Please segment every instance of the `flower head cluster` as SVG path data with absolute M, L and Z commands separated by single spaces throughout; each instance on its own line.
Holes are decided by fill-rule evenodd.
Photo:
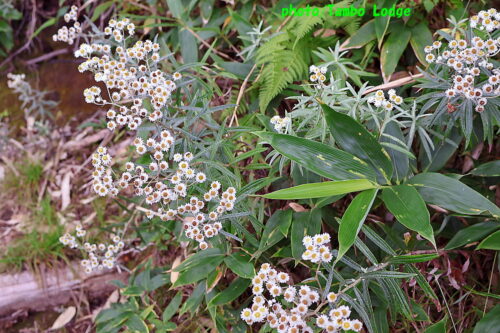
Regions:
M 219 234 L 223 226 L 219 220 L 224 213 L 233 210 L 236 199 L 236 189 L 230 186 L 223 192 L 219 181 L 213 181 L 207 189 L 203 190 L 201 184 L 206 183 L 208 177 L 202 172 L 196 171 L 192 166 L 193 154 L 189 152 L 173 154 L 173 160 L 168 160 L 169 152 L 173 147 L 175 140 L 169 131 L 165 130 L 160 132 L 158 138 L 149 138 L 144 142 L 142 138 L 137 138 L 133 141 L 137 153 L 148 157 L 149 164 L 142 166 L 129 161 L 125 165 L 125 171 L 114 180 L 112 171 L 110 167 L 111 158 L 104 147 L 99 147 L 92 157 L 92 162 L 94 166 L 93 179 L 93 188 L 96 193 L 103 196 L 109 194 L 113 196 L 126 189 L 133 189 L 135 196 L 143 197 L 145 203 L 151 207 L 145 212 L 148 219 L 158 215 L 162 221 L 180 220 L 184 222 L 184 229 L 187 237 L 197 241 L 202 249 L 208 248 L 206 240 Z
M 97 244 L 78 241 L 86 235 L 86 232 L 81 225 L 77 225 L 76 230 L 76 237 L 68 233 L 59 238 L 60 242 L 64 245 L 74 249 L 79 249 L 86 252 L 89 258 L 81 261 L 81 265 L 85 268 L 85 273 L 90 273 L 95 270 L 101 271 L 105 268 L 111 269 L 115 266 L 117 254 L 123 249 L 124 245 L 119 236 L 111 236 L 112 243 L 107 245 L 103 243 Z
M 360 332 L 363 326 L 362 322 L 356 319 L 352 320 L 348 319 L 351 313 L 350 307 L 343 305 L 329 311 L 329 313 L 320 315 L 316 318 L 316 325 L 321 328 L 322 328 L 327 332 L 339 332 L 342 330 L 347 331 L 351 330 L 356 332 Z M 329 296 L 332 294 L 330 292 Z
M 70 10 L 70 12 L 64 15 L 64 19 L 66 23 L 71 23 L 69 22 L 74 21 L 73 27 L 64 26 L 58 30 L 57 34 L 54 34 L 52 38 L 55 41 L 59 41 L 67 43 L 71 46 L 78 35 L 78 34 L 82 32 L 82 28 L 80 23 L 77 20 L 78 7 L 73 5 Z
M 317 82 L 319 87 L 326 81 L 326 77 L 325 75 L 327 71 L 327 67 L 321 66 L 323 67 L 318 67 L 314 65 L 311 65 L 309 69 L 310 73 L 311 73 L 310 77 L 310 81 L 313 82 Z
M 500 27 L 500 13 L 495 8 L 491 8 L 488 10 L 484 10 L 480 11 L 477 15 L 470 17 L 470 23 L 471 27 L 480 29 L 481 30 L 485 30 L 489 32 L 492 32 Z
M 135 25 L 127 18 L 122 18 L 124 19 L 118 21 L 113 19 L 109 21 L 108 25 L 103 32 L 107 35 L 111 35 L 117 42 L 121 42 L 124 38 L 125 34 L 124 32 L 126 28 L 128 35 L 133 35 L 135 32 Z
M 478 112 L 483 112 L 488 101 L 487 97 L 499 96 L 500 92 L 500 70 L 498 74 L 490 76 L 488 82 L 483 84 L 480 89 L 475 87 L 474 76 L 470 75 L 460 76 L 462 75 L 456 75 L 453 79 L 453 87 L 445 91 L 445 95 L 449 98 L 457 96 L 463 96 L 468 99 L 472 100 L 476 103 L 475 110 Z
M 310 307 L 319 301 L 319 293 L 307 286 L 295 287 L 287 284 L 290 280 L 289 274 L 282 272 L 278 272 L 267 263 L 262 265 L 259 271 L 252 281 L 252 291 L 254 295 L 252 306 L 242 310 L 241 317 L 246 323 L 250 325 L 254 323 L 267 322 L 271 328 L 275 328 L 279 333 L 292 332 L 313 332 L 306 322 Z
M 280 116 L 276 115 L 271 118 L 270 122 L 274 127 L 275 130 L 280 133 L 286 132 L 286 130 L 291 121 L 290 117 L 285 117 L 281 118 Z
M 391 89 L 388 91 L 389 99 L 386 99 L 383 90 L 377 90 L 374 95 L 370 96 L 367 101 L 369 102 L 367 103 L 373 104 L 377 107 L 383 107 L 385 110 L 390 111 L 394 108 L 395 105 L 399 105 L 403 102 L 403 98 L 402 97 L 397 95 L 394 89 Z
M 330 262 L 332 259 L 332 255 L 329 248 L 326 246 L 330 241 L 330 236 L 327 232 L 323 234 L 318 234 L 314 236 L 305 236 L 303 239 L 303 244 L 307 250 L 302 254 L 302 260 L 308 260 L 314 263 L 325 262 Z
M 490 34 L 499 28 L 499 20 L 500 14 L 493 8 L 486 11 L 481 11 L 477 16 L 473 16 L 470 21 L 471 27 L 486 31 L 486 39 L 473 35 L 470 40 L 466 39 L 451 40 L 446 45 L 436 40 L 431 46 L 426 46 L 424 50 L 427 54 L 425 59 L 430 63 L 434 63 L 448 67 L 451 71 L 452 81 L 452 85 L 444 94 L 449 98 L 456 97 L 462 97 L 473 101 L 476 105 L 475 110 L 481 112 L 484 110 L 489 98 L 497 97 L 500 93 L 500 69 L 496 68 L 492 59 L 500 52 L 500 38 L 495 38 Z M 485 74 L 487 77 L 487 81 L 481 81 Z
M 77 67 L 80 72 L 90 71 L 94 73 L 94 79 L 98 82 L 103 82 L 106 87 L 107 96 L 102 96 L 100 88 L 96 86 L 88 88 L 84 92 L 86 102 L 109 107 L 107 114 L 107 127 L 111 130 L 127 125 L 133 131 L 146 119 L 152 122 L 159 122 L 163 117 L 171 98 L 172 92 L 177 88 L 176 81 L 182 79 L 182 75 L 176 72 L 169 76 L 158 68 L 160 45 L 149 40 L 137 41 L 131 47 L 126 47 L 125 30 L 129 34 L 133 34 L 135 27 L 127 18 L 119 21 L 111 20 L 105 29 L 103 41 L 99 43 L 81 44 L 74 56 L 87 59 Z

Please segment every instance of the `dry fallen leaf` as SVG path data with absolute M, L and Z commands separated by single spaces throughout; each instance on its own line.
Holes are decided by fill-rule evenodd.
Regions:
M 72 174 L 73 173 L 70 172 L 66 173 L 62 181 L 61 188 L 61 193 L 62 199 L 61 210 L 64 210 L 69 205 L 71 200 L 70 196 L 70 192 L 71 186 L 70 182 Z
M 172 265 L 171 272 L 171 282 L 172 284 L 175 283 L 179 276 L 179 272 L 172 271 L 176 268 L 176 267 L 180 265 L 181 261 L 181 256 L 177 256 Z
M 304 212 L 309 211 L 301 205 L 293 202 L 291 203 L 289 203 L 290 208 L 291 208 L 296 212 Z
M 55 320 L 51 328 L 51 330 L 57 330 L 62 328 L 66 325 L 72 320 L 76 313 L 76 309 L 74 306 L 70 306 Z

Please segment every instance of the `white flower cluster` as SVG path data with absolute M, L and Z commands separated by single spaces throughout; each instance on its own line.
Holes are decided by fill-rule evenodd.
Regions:
M 427 53 L 426 60 L 430 63 L 435 62 L 439 64 L 444 64 L 460 74 L 470 74 L 476 76 L 480 74 L 480 67 L 491 70 L 495 67 L 489 60 L 499 52 L 500 38 L 495 39 L 491 38 L 485 40 L 478 36 L 474 36 L 469 43 L 466 39 L 452 40 L 446 45 L 442 54 L 440 49 L 443 44 L 437 40 L 430 46 L 426 46 L 423 50 Z M 437 50 L 436 54 L 432 53 Z
M 377 107 L 383 107 L 385 110 L 390 111 L 394 108 L 394 105 L 399 105 L 403 102 L 403 98 L 402 97 L 397 95 L 394 89 L 391 89 L 388 91 L 389 99 L 386 99 L 383 90 L 377 90 L 374 95 L 371 96 L 367 98 L 368 103 L 373 104 Z
M 76 239 L 86 236 L 86 232 L 81 225 L 77 225 L 76 230 L 76 237 L 68 233 L 59 238 L 60 242 L 64 245 L 74 249 L 78 248 L 79 249 L 86 252 L 89 258 L 81 261 L 81 265 L 85 268 L 85 273 L 90 273 L 95 270 L 101 271 L 105 268 L 111 269 L 115 266 L 116 258 L 119 252 L 123 249 L 124 245 L 119 236 L 112 236 L 111 238 L 113 243 L 108 245 L 102 243 L 98 244 L 90 243 L 86 242 L 82 244 Z
M 20 93 L 26 90 L 31 86 L 25 80 L 25 74 L 18 74 L 8 73 L 7 76 L 8 79 L 7 84 L 9 88 L 13 90 L 17 93 Z
M 267 263 L 261 266 L 259 271 L 252 281 L 252 291 L 254 295 L 252 306 L 241 311 L 241 318 L 249 325 L 261 322 L 267 322 L 271 328 L 275 328 L 279 333 L 292 332 L 314 332 L 307 324 L 306 319 L 311 305 L 319 302 L 319 293 L 306 286 L 301 286 L 299 289 L 294 286 L 288 286 L 287 284 L 290 280 L 289 274 L 282 272 L 278 272 Z M 284 306 L 280 303 L 282 297 L 288 304 Z M 268 299 L 263 294 L 269 294 Z M 287 309 L 289 303 L 292 309 Z
M 311 73 L 310 77 L 310 81 L 313 82 L 317 82 L 319 88 L 323 84 L 326 79 L 325 75 L 327 71 L 327 67 L 318 67 L 314 65 L 311 65 L 309 69 L 310 73 Z
M 327 232 L 323 234 L 318 234 L 314 236 L 305 236 L 303 239 L 303 244 L 307 250 L 302 254 L 302 260 L 308 260 L 314 263 L 325 262 L 330 262 L 332 259 L 332 255 L 329 248 L 325 245 L 330 242 L 330 236 Z
M 464 75 L 466 76 L 456 75 L 453 79 L 453 86 L 445 92 L 446 96 L 450 98 L 461 95 L 468 99 L 473 100 L 476 104 L 475 110 L 478 112 L 483 112 L 488 101 L 486 97 L 494 97 L 500 95 L 500 71 L 497 70 L 497 74 L 489 77 L 488 82 L 482 85 L 481 88 L 475 88 L 474 76 L 470 75 Z
M 113 19 L 108 22 L 108 26 L 105 28 L 104 33 L 107 35 L 112 35 L 114 39 L 118 42 L 121 42 L 124 38 L 124 31 L 126 28 L 129 35 L 133 35 L 135 32 L 135 25 L 127 18 L 123 18 L 122 20 L 118 21 L 117 21 Z
M 249 325 L 256 323 L 267 323 L 271 328 L 276 329 L 278 333 L 312 333 L 314 324 L 328 332 L 335 332 L 353 330 L 359 333 L 364 325 L 358 320 L 349 320 L 351 312 L 349 306 L 340 306 L 332 310 L 327 314 L 318 314 L 325 303 L 320 303 L 320 297 L 317 291 L 306 285 L 298 286 L 290 285 L 291 281 L 290 276 L 286 273 L 277 271 L 265 262 L 252 280 L 252 288 L 253 298 L 251 307 L 243 309 L 240 317 Z M 336 303 L 337 295 L 331 291 L 327 296 L 328 303 Z M 311 309 L 314 305 L 317 309 Z
M 488 10 L 484 10 L 480 11 L 477 15 L 470 17 L 470 26 L 474 28 L 478 28 L 481 30 L 485 30 L 489 32 L 492 32 L 500 27 L 500 13 L 495 8 L 491 8 Z
M 173 155 L 173 160 L 169 162 L 166 158 L 176 141 L 169 131 L 165 130 L 159 134 L 160 141 L 149 137 L 145 142 L 140 138 L 136 138 L 133 142 L 139 155 L 149 153 L 151 162 L 145 168 L 128 161 L 125 166 L 126 171 L 120 174 L 117 181 L 113 181 L 113 173 L 110 168 L 111 158 L 104 147 L 99 147 L 92 157 L 92 162 L 95 169 L 93 173 L 93 190 L 101 196 L 109 195 L 114 196 L 123 190 L 132 187 L 136 196 L 144 197 L 145 204 L 154 207 L 146 212 L 148 219 L 158 215 L 163 221 L 180 220 L 184 222 L 184 229 L 187 237 L 197 241 L 201 249 L 206 249 L 208 245 L 206 240 L 219 234 L 223 225 L 218 221 L 224 213 L 233 210 L 236 199 L 236 188 L 230 187 L 221 193 L 221 182 L 213 181 L 206 192 L 200 192 L 200 188 L 195 185 L 205 183 L 208 177 L 202 172 L 198 172 L 190 165 L 194 156 L 189 151 L 182 154 L 177 153 Z M 197 198 L 196 194 L 201 195 L 202 199 Z M 188 191 L 193 195 L 188 198 Z
M 286 132 L 286 130 L 291 121 L 290 117 L 285 117 L 281 118 L 280 116 L 276 115 L 271 118 L 270 122 L 274 127 L 275 130 L 280 133 Z
M 498 29 L 499 23 L 497 19 L 500 15 L 494 8 L 485 11 L 481 11 L 478 15 L 471 18 L 470 25 L 474 28 L 478 27 L 482 30 L 486 29 L 487 40 L 475 35 L 469 40 L 462 39 L 452 40 L 441 50 L 443 44 L 437 40 L 430 46 L 426 46 L 424 50 L 427 54 L 425 59 L 430 63 L 434 62 L 449 67 L 452 72 L 452 76 L 453 80 L 452 85 L 444 94 L 449 98 L 460 96 L 473 101 L 476 104 L 475 109 L 478 113 L 484 111 L 489 98 L 494 98 L 500 96 L 500 69 L 496 68 L 492 59 L 500 52 L 500 37 L 494 38 L 489 34 Z M 488 81 L 480 82 L 481 74 L 486 74 Z
M 136 130 L 145 118 L 152 122 L 157 122 L 161 120 L 171 98 L 172 92 L 177 88 L 176 81 L 182 79 L 182 75 L 176 72 L 169 76 L 158 68 L 160 45 L 149 40 L 139 41 L 127 49 L 124 37 L 124 30 L 127 29 L 129 34 L 134 33 L 135 26 L 127 18 L 119 21 L 111 20 L 105 30 L 105 36 L 110 35 L 109 40 L 105 39 L 102 43 L 81 44 L 79 48 L 75 53 L 75 57 L 82 57 L 87 59 L 77 67 L 80 72 L 90 71 L 94 73 L 94 79 L 98 82 L 103 82 L 109 97 L 103 97 L 99 88 L 95 86 L 85 90 L 84 94 L 86 102 L 109 106 L 107 127 L 112 131 L 120 126 L 128 125 L 129 129 Z M 123 42 L 118 46 L 114 46 L 117 42 Z
M 356 332 L 360 332 L 363 326 L 362 322 L 356 319 L 352 320 L 348 319 L 351 313 L 350 307 L 344 305 L 333 309 L 329 311 L 328 315 L 324 314 L 318 316 L 316 320 L 316 325 L 321 328 L 322 328 L 327 332 L 340 332 L 340 330 L 348 331 L 351 330 Z
M 77 21 L 77 17 L 78 7 L 73 5 L 70 10 L 70 12 L 64 15 L 64 20 L 68 23 L 72 21 L 75 21 L 72 27 L 64 26 L 58 30 L 57 34 L 52 35 L 53 40 L 67 43 L 71 46 L 78 35 L 78 34 L 82 32 L 81 24 Z

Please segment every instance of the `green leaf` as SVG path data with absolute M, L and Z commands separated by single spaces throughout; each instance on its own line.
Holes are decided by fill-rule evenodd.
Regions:
M 395 264 L 406 264 L 424 262 L 432 260 L 437 258 L 440 256 L 437 254 L 420 254 L 416 255 L 405 255 L 395 256 L 389 259 L 389 262 Z
M 184 7 L 180 0 L 167 0 L 167 4 L 170 11 L 175 18 L 180 19 L 184 11 Z
M 179 37 L 179 41 L 181 49 L 181 54 L 185 64 L 189 63 L 193 63 L 198 61 L 198 50 L 197 41 L 191 32 L 184 28 L 183 28 L 178 31 Z
M 496 230 L 500 228 L 500 222 L 481 222 L 468 227 L 464 228 L 457 232 L 453 238 L 449 241 L 444 250 L 449 250 L 457 248 L 462 246 L 479 240 L 490 234 Z
M 385 148 L 389 155 L 393 165 L 394 171 L 392 177 L 398 182 L 402 181 L 407 176 L 409 169 L 409 157 L 407 152 L 403 152 L 399 149 L 395 149 L 386 146 Z M 383 145 L 388 143 L 396 145 L 400 147 L 396 139 L 398 139 L 404 142 L 404 136 L 402 131 L 398 124 L 394 122 L 389 122 L 386 126 L 384 134 L 392 136 L 394 139 L 390 137 L 386 136 L 382 136 L 381 140 L 381 144 Z
M 378 48 L 380 49 L 382 43 L 385 35 L 387 31 L 391 17 L 389 15 L 385 16 L 384 16 L 379 15 L 374 18 L 375 22 L 375 31 L 378 42 Z M 389 8 L 394 4 L 396 3 L 396 0 L 386 0 L 381 7 L 382 8 Z
M 446 333 L 446 316 L 445 318 L 438 322 L 428 327 L 424 332 L 425 333 Z
M 325 104 L 321 104 L 324 111 L 326 120 L 329 126 L 330 131 L 336 142 L 342 149 L 369 163 L 379 174 L 382 178 L 381 182 L 389 183 L 393 172 L 392 163 L 388 154 L 376 139 L 358 122 L 349 116 L 335 111 Z
M 371 189 L 360 193 L 354 198 L 343 215 L 340 225 L 338 234 L 339 250 L 336 260 L 337 262 L 344 255 L 353 244 L 363 224 L 365 219 L 368 214 L 375 199 L 378 191 L 377 189 Z
M 470 171 L 470 174 L 477 176 L 486 177 L 499 177 L 500 175 L 500 160 L 495 160 L 497 161 L 493 161 L 485 163 Z
M 363 278 L 389 278 L 393 279 L 398 278 L 411 278 L 415 276 L 415 274 L 413 273 L 409 273 L 394 271 L 387 271 L 381 270 L 379 271 L 375 271 L 369 272 L 362 274 Z
M 228 268 L 230 268 L 234 273 L 243 278 L 251 279 L 254 277 L 255 273 L 254 265 L 250 261 L 250 256 L 240 251 L 241 252 L 236 252 L 225 258 L 224 261 Z
M 41 25 L 33 34 L 30 38 L 31 39 L 33 39 L 35 37 L 42 31 L 46 28 L 53 25 L 57 23 L 57 18 L 50 18 Z
M 473 333 L 500 333 L 500 304 L 497 304 L 494 308 L 489 311 L 476 325 L 474 329 Z
M 206 283 L 202 282 L 197 285 L 197 286 L 191 294 L 191 295 L 182 306 L 180 311 L 179 314 L 180 315 L 184 314 L 186 312 L 192 312 L 198 307 L 202 300 L 205 293 L 206 288 Z
M 422 236 L 427 239 L 435 246 L 436 246 L 432 227 L 430 223 L 430 216 L 424 201 L 415 188 L 407 185 L 399 185 L 383 189 L 382 194 L 382 199 L 389 210 L 399 222 L 408 228 L 417 232 Z
M 411 178 L 409 183 L 414 185 L 418 190 L 420 194 L 427 203 L 434 204 L 443 208 L 463 214 L 472 215 L 479 215 L 487 212 L 496 218 L 500 218 L 500 209 L 494 204 L 486 198 L 477 192 L 461 182 L 453 178 L 437 173 L 422 173 Z
M 189 257 L 173 270 L 176 272 L 180 272 L 205 263 L 207 259 L 208 260 L 215 258 L 223 257 L 224 255 L 223 251 L 218 248 L 209 248 L 202 251 L 197 252 Z
M 94 9 L 91 21 L 95 21 L 98 18 L 109 8 L 114 4 L 114 0 L 110 0 L 112 1 L 107 1 L 99 5 Z
M 179 291 L 170 302 L 166 308 L 165 309 L 162 315 L 162 321 L 165 322 L 169 321 L 175 314 L 179 308 L 180 305 L 182 301 L 182 293 L 183 292 Z
M 302 243 L 303 238 L 305 235 L 306 225 L 309 220 L 311 213 L 309 212 L 297 212 L 293 214 L 293 221 L 291 229 L 291 236 L 290 234 L 291 242 L 291 249 L 292 255 L 296 261 L 300 261 L 303 251 L 304 253 L 304 247 Z
M 239 277 L 230 284 L 228 288 L 224 289 L 223 291 L 219 293 L 211 299 L 208 305 L 211 306 L 222 305 L 228 303 L 232 301 L 238 297 L 247 289 L 251 282 L 251 279 L 244 279 Z
M 255 134 L 273 146 L 273 148 L 286 157 L 296 162 L 300 165 L 317 174 L 333 180 L 354 179 L 364 178 L 368 179 L 375 180 L 376 176 L 374 170 L 365 162 L 353 155 L 344 151 L 330 147 L 321 143 L 289 135 L 266 132 L 256 132 Z
M 365 179 L 355 179 L 351 180 L 331 181 L 326 182 L 306 184 L 280 190 L 264 195 L 262 197 L 269 199 L 289 200 L 300 199 L 317 198 L 330 196 L 348 193 L 361 191 L 369 189 L 377 188 L 377 184 Z
M 149 333 L 149 330 L 146 324 L 143 319 L 141 319 L 138 315 L 134 313 L 135 314 L 131 314 L 127 321 L 126 320 L 125 324 L 131 332 Z
M 422 21 L 411 29 L 411 34 L 410 43 L 413 50 L 419 61 L 424 65 L 428 64 L 426 60 L 425 61 L 426 54 L 424 51 L 425 46 L 431 45 L 433 41 L 432 34 L 429 29 L 426 21 Z
M 203 279 L 207 277 L 210 273 L 216 269 L 219 264 L 223 261 L 223 258 L 217 258 L 217 260 L 210 260 L 205 264 L 194 267 L 184 271 L 180 273 L 178 278 L 172 286 L 173 288 L 185 285 L 194 283 Z
M 411 34 L 411 30 L 407 28 L 404 24 L 400 23 L 398 27 L 390 34 L 388 38 L 385 42 L 382 48 L 380 57 L 381 67 L 382 74 L 385 82 L 389 81 L 390 77 L 394 72 L 398 63 L 400 58 L 405 50 L 410 40 Z
M 285 210 L 278 210 L 274 212 L 267 222 L 264 228 L 260 242 L 259 247 L 259 251 L 261 252 L 267 249 L 285 237 L 279 227 L 282 224 L 290 225 L 293 213 L 291 209 L 287 209 Z
M 372 19 L 359 28 L 353 35 L 342 44 L 342 50 L 360 48 L 370 42 L 376 38 L 375 29 L 375 21 L 376 20 Z
M 476 249 L 479 250 L 479 249 L 500 250 L 500 230 L 499 230 L 490 235 L 481 242 Z

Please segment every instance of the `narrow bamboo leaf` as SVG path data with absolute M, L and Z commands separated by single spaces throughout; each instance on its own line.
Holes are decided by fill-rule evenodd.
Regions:
M 404 179 L 407 175 L 409 171 L 409 157 L 407 153 L 404 153 L 397 149 L 393 149 L 386 146 L 386 150 L 390 156 L 393 166 L 394 171 L 392 177 L 398 182 Z M 389 122 L 385 129 L 386 134 L 390 135 L 391 137 L 384 135 L 381 139 L 381 144 L 388 143 L 398 145 L 398 140 L 403 141 L 404 137 L 403 133 L 399 126 L 394 122 Z
M 203 299 L 204 294 L 205 296 L 206 287 L 206 283 L 202 282 L 197 285 L 193 291 L 190 296 L 182 306 L 179 312 L 179 316 L 185 313 L 186 312 L 194 312 L 194 311 L 199 305 Z
M 262 250 L 271 243 L 271 245 L 283 238 L 284 236 L 280 229 L 279 230 L 279 225 L 283 223 L 289 225 L 291 221 L 293 213 L 291 209 L 285 210 L 279 210 L 275 211 L 273 215 L 269 219 L 266 224 L 261 238 L 259 246 L 259 250 Z
M 229 287 L 225 289 L 221 292 L 214 296 L 210 301 L 208 305 L 210 306 L 221 305 L 228 303 L 232 301 L 238 297 L 247 289 L 251 282 L 251 279 L 244 279 L 239 277 L 233 281 L 229 286 Z
M 219 258 L 224 256 L 223 251 L 217 248 L 210 248 L 205 250 L 197 252 L 189 257 L 173 270 L 176 272 L 180 272 L 199 265 L 205 264 L 207 260 L 211 260 L 215 258 Z
M 433 41 L 431 32 L 428 27 L 427 23 L 425 21 L 421 21 L 420 23 L 415 26 L 411 29 L 411 34 L 410 43 L 414 52 L 418 59 L 422 64 L 427 65 L 426 58 L 425 60 L 426 55 L 424 51 L 425 46 L 430 45 Z
M 475 242 L 482 239 L 496 230 L 500 228 L 500 223 L 491 221 L 489 222 L 484 222 L 478 223 L 460 230 L 455 235 L 448 243 L 445 248 L 445 250 L 449 250 L 457 248 L 470 243 Z
M 172 286 L 173 288 L 193 283 L 201 280 L 207 277 L 211 272 L 215 270 L 220 263 L 225 259 L 221 256 L 222 257 L 216 257 L 206 261 L 202 264 L 195 266 L 185 270 L 180 273 L 178 278 Z
M 440 321 L 428 327 L 424 332 L 425 333 L 446 333 L 446 317 Z
M 337 143 L 341 148 L 362 160 L 369 163 L 376 171 L 379 175 L 379 182 L 385 183 L 389 183 L 393 172 L 392 164 L 390 157 L 386 151 L 374 137 L 358 122 L 349 116 L 335 111 L 325 104 L 322 104 L 326 120 L 329 126 L 332 135 Z
M 408 228 L 417 232 L 422 236 L 427 239 L 436 247 L 432 227 L 430 223 L 430 216 L 424 201 L 415 188 L 407 185 L 399 185 L 388 188 L 385 188 L 382 192 L 382 199 L 389 210 L 396 218 L 399 222 Z
M 411 34 L 411 30 L 401 23 L 397 29 L 389 35 L 382 48 L 380 57 L 381 67 L 382 74 L 385 82 L 389 81 L 390 77 L 394 72 L 398 63 L 400 58 L 405 50 L 410 40 Z
M 353 244 L 363 224 L 365 219 L 369 212 L 377 194 L 378 190 L 376 189 L 371 189 L 360 193 L 353 199 L 343 216 L 340 224 L 338 237 L 339 245 L 339 252 L 336 260 L 338 261 L 349 249 Z
M 500 333 L 500 304 L 497 304 L 494 308 L 489 311 L 476 325 L 474 329 L 473 333 Z
M 476 249 L 479 250 L 479 249 L 500 250 L 500 231 L 497 231 L 490 235 L 481 242 Z
M 148 327 L 144 321 L 144 320 L 139 317 L 140 316 L 132 312 L 125 323 L 125 324 L 131 332 L 148 333 L 149 333 L 149 331 Z
M 480 194 L 458 180 L 438 173 L 422 173 L 411 178 L 409 182 L 415 186 L 423 198 L 427 203 L 434 204 L 446 209 L 463 214 L 474 215 L 482 214 L 487 212 L 496 218 L 500 218 L 500 210 L 496 205 Z
M 321 143 L 289 135 L 267 132 L 257 132 L 254 133 L 273 146 L 279 153 L 296 162 L 302 166 L 322 176 L 333 180 L 354 179 L 358 179 L 362 178 L 376 180 L 376 175 L 373 169 L 365 162 L 350 153 L 330 147 Z
M 250 261 L 250 256 L 240 251 L 241 252 L 236 252 L 225 258 L 224 262 L 234 273 L 243 278 L 250 279 L 254 277 L 255 273 L 254 265 Z
M 375 31 L 378 42 L 378 48 L 380 49 L 382 43 L 388 27 L 389 26 L 390 16 L 384 16 L 380 15 L 375 17 Z M 396 3 L 396 0 L 385 0 L 382 4 L 381 8 L 389 8 L 394 4 Z M 380 1 L 379 4 L 381 3 Z
M 493 161 L 485 163 L 470 171 L 470 174 L 477 175 L 475 176 L 490 177 L 499 177 L 500 175 L 500 160 L 495 160 L 497 161 Z
M 375 21 L 376 20 L 372 19 L 359 28 L 349 39 L 347 39 L 341 47 L 345 50 L 348 49 L 352 49 L 359 48 L 367 44 L 376 38 L 375 29 Z
M 372 272 L 368 272 L 362 275 L 364 279 L 365 278 L 411 278 L 415 276 L 416 275 L 412 273 L 408 273 L 393 271 L 374 271 Z
M 437 258 L 440 256 L 437 254 L 421 254 L 417 255 L 405 255 L 395 256 L 389 259 L 389 262 L 395 264 L 403 264 L 416 263 L 429 261 Z
M 276 191 L 262 196 L 265 198 L 271 199 L 290 200 L 298 199 L 317 198 L 330 196 L 372 189 L 378 186 L 374 183 L 364 179 L 354 179 L 352 180 L 333 181 L 318 183 L 313 183 L 301 185 Z
M 171 301 L 165 309 L 162 315 L 162 321 L 165 322 L 169 321 L 177 311 L 182 301 L 182 293 L 180 290 Z
M 292 255 L 297 261 L 301 259 L 302 254 L 304 251 L 304 247 L 302 243 L 302 240 L 305 235 L 306 224 L 309 220 L 311 212 L 298 212 L 293 214 L 293 220 L 291 230 L 291 249 Z

